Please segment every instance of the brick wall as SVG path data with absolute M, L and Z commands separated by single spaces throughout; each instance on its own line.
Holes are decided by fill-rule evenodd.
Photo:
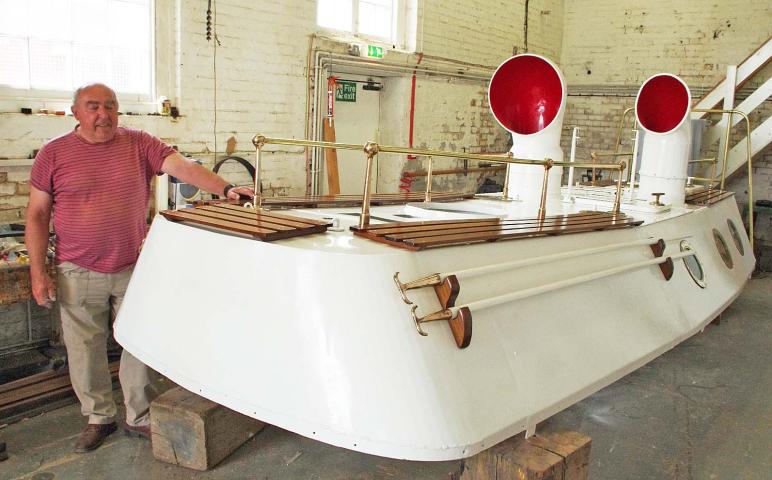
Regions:
M 306 107 L 306 61 L 310 35 L 318 30 L 315 25 L 316 2 L 312 0 L 249 2 L 242 0 L 218 0 L 216 33 L 221 43 L 215 54 L 213 43 L 205 41 L 206 2 L 183 0 L 178 11 L 170 0 L 159 0 L 159 22 L 165 26 L 156 35 L 169 44 L 159 55 L 159 94 L 169 97 L 184 117 L 175 121 L 167 117 L 141 115 L 120 117 L 122 124 L 150 131 L 211 166 L 215 152 L 221 157 L 230 136 L 236 140 L 236 154 L 252 160 L 251 138 L 255 133 L 294 138 L 303 138 Z M 523 51 L 525 2 L 427 0 L 418 3 L 419 22 L 417 44 L 428 55 L 449 65 L 475 64 L 494 67 L 515 50 Z M 504 131 L 491 123 L 482 82 L 453 82 L 421 78 L 418 83 L 416 111 L 416 145 L 484 151 L 498 148 L 506 141 Z M 0 221 L 17 220 L 22 215 L 27 199 L 29 163 L 22 160 L 47 140 L 74 127 L 73 117 L 26 115 L 0 111 L 0 174 Z M 305 190 L 305 174 L 302 149 L 278 147 L 265 155 L 264 190 L 277 195 L 302 194 Z M 529 43 L 532 49 L 558 59 L 562 43 L 562 2 L 557 0 L 529 1 Z M 382 108 L 392 113 L 385 118 L 407 118 L 410 94 L 409 82 L 402 80 L 395 93 L 382 94 Z M 403 140 L 392 144 L 406 145 L 406 124 L 386 121 L 381 126 L 382 137 Z M 379 176 L 379 191 L 396 190 L 400 170 L 411 167 L 397 163 L 392 173 Z M 236 165 L 225 168 L 235 178 L 246 178 Z M 177 51 L 171 39 L 179 38 L 180 47 Z M 458 185 L 474 186 L 462 178 Z
M 727 65 L 739 63 L 772 35 L 772 5 L 768 1 L 710 2 L 691 0 L 677 2 L 658 0 L 639 2 L 628 0 L 570 0 L 565 2 L 561 66 L 569 86 L 569 97 L 564 125 L 581 127 L 577 158 L 587 159 L 590 151 L 609 151 L 613 149 L 618 122 L 623 110 L 633 105 L 637 89 L 646 78 L 660 72 L 670 72 L 681 76 L 690 87 L 695 100 L 725 77 Z M 771 151 L 769 147 L 754 159 L 754 199 L 772 199 Z M 739 203 L 747 202 L 747 175 L 743 169 L 727 185 L 736 192 Z M 752 117 L 752 124 L 757 125 L 769 116 L 772 106 L 768 100 Z M 771 68 L 767 65 L 747 85 L 758 85 L 770 77 Z M 772 238 L 772 226 L 768 221 L 758 229 L 761 238 Z M 563 144 L 567 153 L 571 133 L 564 130 Z M 629 149 L 629 131 L 623 133 L 623 149 Z M 705 148 L 712 153 L 717 147 L 713 145 Z M 737 101 L 741 100 L 744 94 L 738 92 Z
M 251 138 L 255 133 L 298 138 L 304 137 L 306 82 L 306 58 L 310 35 L 316 32 L 314 0 L 258 2 L 223 0 L 217 2 L 217 35 L 221 43 L 215 61 L 213 43 L 205 40 L 206 2 L 182 1 L 179 13 L 167 6 L 165 12 L 180 16 L 164 22 L 172 28 L 158 37 L 181 39 L 179 51 L 172 46 L 160 53 L 159 94 L 169 96 L 184 116 L 178 120 L 144 115 L 121 117 L 121 123 L 147 130 L 211 165 L 215 151 L 221 156 L 228 138 L 236 139 L 236 154 L 252 160 Z M 581 125 L 580 159 L 593 150 L 609 150 L 613 145 L 617 120 L 623 109 L 631 104 L 639 83 L 650 74 L 665 70 L 681 74 L 693 88 L 707 88 L 723 75 L 726 64 L 740 60 L 770 34 L 769 2 L 746 0 L 736 3 L 706 4 L 700 1 L 666 2 L 528 0 L 527 25 L 528 50 L 559 60 L 572 94 L 577 88 L 613 85 L 629 93 L 621 95 L 570 95 L 564 125 Z M 526 1 L 425 0 L 418 3 L 417 47 L 427 56 L 450 65 L 470 64 L 494 67 L 515 50 L 524 51 L 526 34 Z M 418 77 L 416 97 L 415 145 L 471 151 L 492 151 L 504 149 L 507 134 L 491 120 L 483 82 Z M 27 202 L 29 162 L 19 161 L 50 138 L 72 128 L 73 118 L 0 113 L 0 156 L 14 161 L 0 160 L 0 221 L 17 220 Z M 306 184 L 302 149 L 280 147 L 265 156 L 264 187 L 268 192 L 282 195 L 303 193 Z M 406 145 L 410 90 L 409 76 L 389 79 L 390 87 L 381 93 L 381 142 Z M 400 171 L 419 167 L 405 162 L 384 167 L 379 176 L 379 191 L 396 191 Z M 476 179 L 459 175 L 436 180 L 449 188 L 473 188 Z M 236 165 L 225 168 L 235 178 L 245 176 Z M 436 168 L 459 166 L 459 162 L 449 160 Z M 215 126 L 215 93 L 217 97 L 217 122 Z M 568 132 L 563 140 L 567 153 Z

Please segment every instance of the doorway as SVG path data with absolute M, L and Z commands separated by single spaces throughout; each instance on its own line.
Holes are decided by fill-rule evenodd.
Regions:
M 379 78 L 350 74 L 339 74 L 338 83 L 347 82 L 348 88 L 355 89 L 355 96 L 347 95 L 349 101 L 336 100 L 334 105 L 335 137 L 337 142 L 363 145 L 369 141 L 379 142 L 380 90 L 383 81 Z M 363 190 L 366 162 L 365 154 L 360 151 L 338 149 L 337 154 L 340 190 L 340 195 L 361 195 Z M 329 190 L 327 181 L 326 162 L 322 161 L 321 166 L 322 192 L 327 195 Z M 371 184 L 373 193 L 377 192 L 377 156 L 373 161 Z

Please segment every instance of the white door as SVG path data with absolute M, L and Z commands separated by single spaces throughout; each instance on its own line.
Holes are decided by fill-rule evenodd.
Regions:
M 369 78 L 377 85 L 382 85 L 380 78 L 376 78 L 357 75 L 339 74 L 339 81 L 356 81 L 356 102 L 336 101 L 334 105 L 335 137 L 337 142 L 345 143 L 364 144 L 369 141 L 379 142 L 380 91 L 376 90 L 366 90 L 362 88 Z M 340 189 L 341 195 L 348 195 L 353 194 L 362 195 L 363 191 L 366 162 L 365 154 L 361 151 L 345 150 L 338 149 L 337 153 Z M 328 194 L 328 187 L 326 171 L 326 162 L 322 161 L 322 193 Z M 377 162 L 373 161 L 371 182 L 372 192 L 376 193 L 377 177 Z

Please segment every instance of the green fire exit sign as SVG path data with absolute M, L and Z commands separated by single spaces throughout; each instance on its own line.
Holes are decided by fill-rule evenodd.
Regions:
M 336 81 L 335 88 L 335 100 L 345 102 L 356 102 L 356 98 L 357 88 L 355 82 L 338 80 L 340 81 Z
M 371 45 L 367 45 L 367 57 L 372 58 L 379 58 L 377 59 L 383 58 L 384 54 L 384 50 L 383 47 L 379 46 Z

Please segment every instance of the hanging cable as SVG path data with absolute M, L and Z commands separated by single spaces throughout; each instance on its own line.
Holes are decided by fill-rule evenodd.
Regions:
M 208 0 L 208 7 L 206 15 L 206 35 L 207 41 L 214 39 L 213 46 L 213 141 L 214 145 L 213 160 L 217 162 L 217 111 L 218 107 L 217 100 L 217 50 L 221 43 L 217 35 L 217 25 L 216 21 L 217 11 L 216 0 Z
M 212 0 L 208 0 L 208 6 L 206 14 L 206 40 L 209 41 L 212 39 Z

